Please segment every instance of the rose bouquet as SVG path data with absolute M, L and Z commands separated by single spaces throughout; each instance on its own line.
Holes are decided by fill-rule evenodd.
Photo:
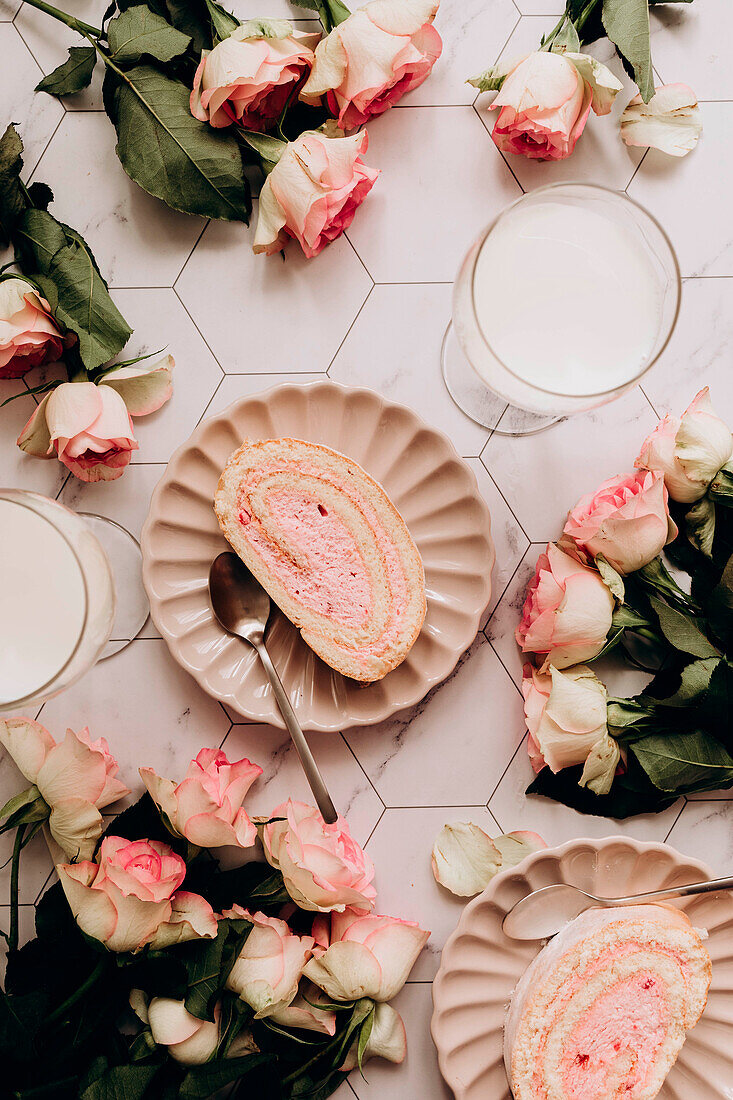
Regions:
M 252 819 L 241 803 L 262 769 L 245 759 L 231 763 L 220 749 L 201 749 L 179 784 L 141 768 L 147 794 L 105 827 L 100 810 L 127 794 L 106 742 L 70 730 L 60 744 L 37 722 L 21 718 L 0 720 L 0 740 L 32 786 L 0 810 L 1 831 L 15 830 L 11 880 L 11 921 L 5 990 L 0 992 L 0 1042 L 7 1092 L 22 1100 L 45 1096 L 60 1100 L 162 1100 L 205 1098 L 236 1081 L 244 1094 L 280 1100 L 329 1097 L 350 1070 L 374 1056 L 401 1063 L 406 1053 L 405 1025 L 389 1001 L 400 991 L 429 934 L 412 922 L 375 913 L 374 867 L 341 819 L 327 826 L 315 808 L 289 800 L 265 819 Z M 23 846 L 44 827 L 60 878 L 37 904 L 36 937 L 18 949 L 18 871 Z M 240 864 L 224 870 L 212 852 L 221 846 L 240 855 Z
M 75 230 L 57 221 L 47 209 L 54 196 L 46 185 L 37 182 L 26 188 L 21 178 L 23 145 L 13 125 L 9 125 L 0 141 L 0 244 L 13 248 L 14 256 L 0 274 L 0 380 L 24 378 L 34 368 L 63 362 L 67 380 L 56 376 L 6 399 L 3 404 L 29 392 L 42 398 L 16 441 L 24 452 L 42 458 L 57 457 L 77 478 L 89 482 L 119 478 L 137 446 L 132 419 L 159 409 L 172 395 L 173 356 L 142 365 L 150 356 L 110 364 L 133 333 L 111 299 L 105 281 L 86 242 Z M 10 267 L 20 268 L 21 275 L 4 272 Z
M 297 32 L 289 21 L 255 18 L 240 22 L 214 0 L 117 2 L 108 9 L 102 27 L 94 27 L 40 0 L 27 2 L 73 28 L 89 44 L 70 48 L 68 60 L 41 82 L 37 89 L 59 97 L 86 88 L 98 61 L 105 65 L 104 106 L 118 133 L 116 151 L 128 176 L 147 191 L 179 211 L 220 219 L 249 221 L 252 205 L 246 165 L 257 164 L 265 175 L 254 252 L 273 254 L 293 237 L 311 258 L 346 229 L 379 175 L 361 159 L 369 144 L 366 131 L 357 132 L 370 118 L 381 114 L 428 77 L 443 45 L 433 26 L 438 0 L 372 0 L 352 14 L 340 0 L 294 0 L 318 12 L 324 34 Z
M 489 110 L 499 110 L 491 135 L 499 150 L 540 160 L 558 160 L 570 157 L 591 113 L 607 116 L 622 85 L 611 71 L 590 54 L 581 51 L 584 46 L 606 37 L 613 43 L 626 69 L 640 89 L 621 117 L 621 136 L 626 144 L 657 148 L 673 156 L 683 156 L 694 148 L 701 132 L 700 112 L 694 93 L 684 84 L 666 85 L 655 90 L 650 45 L 650 7 L 675 0 L 567 0 L 565 10 L 555 27 L 541 40 L 538 52 L 494 66 L 468 82 L 483 92 L 497 92 Z
M 704 388 L 681 417 L 666 416 L 642 445 L 633 472 L 610 479 L 570 510 L 561 539 L 540 556 L 515 636 L 527 659 L 523 683 L 529 754 L 537 777 L 528 791 L 552 797 L 584 812 L 617 817 L 665 809 L 681 795 L 733 786 L 733 461 L 733 438 L 728 427 L 715 413 Z M 612 652 L 651 676 L 643 692 L 634 698 L 612 698 L 590 665 Z

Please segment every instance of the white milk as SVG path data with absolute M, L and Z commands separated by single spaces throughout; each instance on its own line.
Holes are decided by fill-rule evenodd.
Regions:
M 533 386 L 565 395 L 598 394 L 623 385 L 641 373 L 652 354 L 661 321 L 663 286 L 637 230 L 594 209 L 568 203 L 546 201 L 517 207 L 501 220 L 487 238 L 476 261 L 473 288 L 475 312 L 485 340 L 508 369 Z
M 64 538 L 46 519 L 24 505 L 0 499 L 0 706 L 35 692 L 50 681 L 68 662 L 81 636 L 86 612 L 86 598 L 83 576 L 75 555 Z

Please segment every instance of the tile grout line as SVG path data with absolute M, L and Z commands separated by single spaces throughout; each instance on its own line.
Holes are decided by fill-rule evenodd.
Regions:
M 349 752 L 356 762 L 359 768 L 364 775 L 375 794 L 384 808 L 386 809 L 386 803 L 379 793 L 377 789 L 349 743 L 343 731 L 339 731 L 339 735 L 346 746 Z
M 375 286 L 373 282 L 356 315 L 349 326 L 325 371 L 326 376 L 331 380 L 329 372 L 360 316 L 370 298 Z

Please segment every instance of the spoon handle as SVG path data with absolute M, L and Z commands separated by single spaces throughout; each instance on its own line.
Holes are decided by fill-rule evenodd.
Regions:
M 633 895 L 626 898 L 613 899 L 613 905 L 619 905 L 633 904 L 639 901 L 649 901 L 694 896 L 733 888 L 733 876 L 729 876 L 704 882 L 674 887 L 664 890 L 649 892 L 637 895 Z
M 263 642 L 256 642 L 255 646 L 267 674 L 277 702 L 293 742 L 319 810 L 327 825 L 336 822 L 338 816 L 317 765 L 277 671 Z

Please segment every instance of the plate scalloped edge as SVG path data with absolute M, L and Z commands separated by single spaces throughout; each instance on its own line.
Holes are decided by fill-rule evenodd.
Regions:
M 372 725 L 419 702 L 429 690 L 448 677 L 475 639 L 491 595 L 491 572 L 495 559 L 488 507 L 479 493 L 475 475 L 445 434 L 425 424 L 411 409 L 386 400 L 374 391 L 321 380 L 303 384 L 287 383 L 238 399 L 221 412 L 201 421 L 189 438 L 176 450 L 153 494 L 141 538 L 143 550 L 143 579 L 151 607 L 151 617 L 177 662 L 210 694 L 249 719 L 285 728 L 269 689 L 263 689 L 259 681 L 243 703 L 241 682 L 226 691 L 198 652 L 194 655 L 186 634 L 172 631 L 167 605 L 174 598 L 157 590 L 166 556 L 161 556 L 161 531 L 167 523 L 165 512 L 166 491 L 176 484 L 190 505 L 196 495 L 189 482 L 176 481 L 191 452 L 220 470 L 234 444 L 235 423 L 259 412 L 269 426 L 288 414 L 288 406 L 298 406 L 306 422 L 299 438 L 314 438 L 348 454 L 381 483 L 404 516 L 397 493 L 409 495 L 410 485 L 404 485 L 404 455 L 424 467 L 414 489 L 419 500 L 437 479 L 430 479 L 436 468 L 462 488 L 457 500 L 444 493 L 445 501 L 426 516 L 428 521 L 468 501 L 472 527 L 450 546 L 465 544 L 464 558 L 474 561 L 473 572 L 441 581 L 454 601 L 453 630 L 461 638 L 451 640 L 442 628 L 431 623 L 431 594 L 428 589 L 428 615 L 422 633 L 405 662 L 381 682 L 358 689 L 322 664 L 301 641 L 295 628 L 280 615 L 273 625 L 268 641 L 280 650 L 281 668 L 301 675 L 310 712 L 302 717 L 305 730 L 335 731 L 356 725 Z M 320 400 L 342 407 L 342 430 L 355 431 L 354 417 L 346 414 L 347 402 L 369 412 L 381 435 L 358 440 L 359 446 L 387 465 L 387 477 L 361 454 L 322 436 L 334 433 L 331 423 L 323 432 L 314 429 Z M 193 598 L 186 609 L 189 619 L 204 618 L 194 626 L 221 664 L 221 651 L 238 642 L 213 625 L 208 604 Z M 217 538 L 225 549 L 207 493 L 198 492 L 198 501 L 206 501 L 206 512 L 200 515 L 211 556 Z M 405 451 L 385 455 L 384 419 L 406 435 Z M 415 527 L 421 517 L 405 517 L 426 563 L 426 583 L 432 567 L 420 542 L 431 547 L 437 542 Z M 229 442 L 222 461 L 214 461 L 209 452 L 218 425 Z M 253 669 L 253 655 L 248 652 L 232 663 L 232 676 L 243 678 Z M 438 590 L 433 601 L 433 616 L 450 615 L 450 600 L 440 607 L 444 590 Z M 468 592 L 471 606 L 456 607 L 456 590 Z M 439 460 L 431 467 L 424 466 L 431 447 Z M 278 434 L 298 435 L 297 424 Z M 197 586 L 189 584 L 187 592 L 202 591 L 203 578 Z M 397 481 L 397 488 L 390 487 L 389 477 Z M 268 438 L 269 427 L 257 437 Z
M 530 890 L 557 881 L 567 881 L 601 894 L 594 877 L 602 872 L 609 897 L 714 877 L 708 865 L 683 855 L 668 845 L 617 835 L 599 839 L 577 839 L 535 853 L 495 877 L 484 892 L 469 902 L 442 952 L 441 964 L 433 985 L 433 1012 L 431 1028 L 441 1073 L 458 1100 L 512 1100 L 503 1062 L 503 1029 L 505 1012 L 514 987 L 542 944 L 512 941 L 501 932 L 501 920 L 510 907 Z M 717 892 L 680 901 L 695 923 L 711 929 L 708 944 L 713 960 L 713 982 L 706 1012 L 688 1039 L 659 1096 L 659 1100 L 730 1100 L 733 1077 L 733 1053 L 713 1055 L 704 1034 L 706 1015 L 712 1015 L 711 1028 L 723 1023 L 733 1028 L 733 979 L 726 979 L 722 963 L 733 958 L 733 896 Z M 704 1050 L 705 1071 L 695 1063 L 697 1044 Z M 712 1014 L 711 1001 L 718 992 L 721 996 Z M 722 986 L 716 986 L 716 959 L 720 964 L 718 973 Z

